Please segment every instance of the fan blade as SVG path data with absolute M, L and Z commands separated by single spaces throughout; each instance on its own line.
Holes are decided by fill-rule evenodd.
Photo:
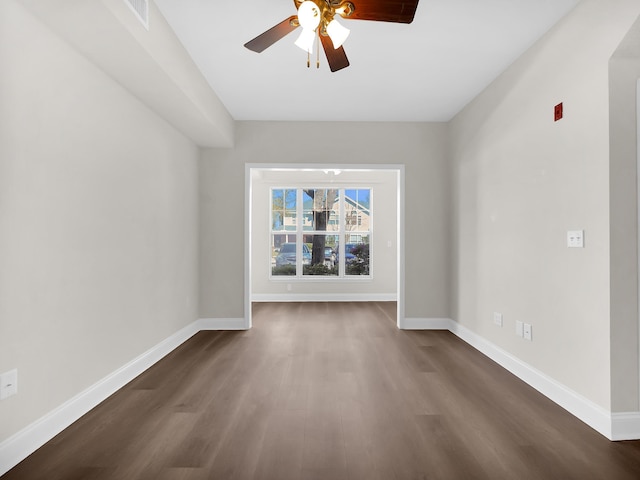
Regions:
M 414 18 L 418 3 L 418 0 L 353 0 L 355 8 L 352 14 L 345 18 L 352 19 L 380 21 L 398 23 L 411 23 Z
M 246 48 L 255 52 L 260 53 L 294 30 L 300 25 L 297 22 L 297 16 L 294 15 L 281 22 L 245 44 Z
M 320 35 L 321 42 L 327 58 L 328 63 L 332 72 L 335 72 L 339 70 L 347 67 L 350 65 L 343 47 L 341 46 L 337 49 L 334 48 L 333 43 L 329 36 Z

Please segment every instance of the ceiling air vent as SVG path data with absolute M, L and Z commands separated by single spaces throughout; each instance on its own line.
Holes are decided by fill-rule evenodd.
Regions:
M 123 0 L 129 6 L 136 16 L 147 30 L 149 29 L 149 0 Z

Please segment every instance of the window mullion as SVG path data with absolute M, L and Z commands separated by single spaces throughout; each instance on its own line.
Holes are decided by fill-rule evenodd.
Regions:
M 339 259 L 339 271 L 338 273 L 340 278 L 345 277 L 346 270 L 345 268 L 346 262 L 345 229 L 345 189 L 343 188 L 339 190 L 339 247 L 338 251 Z
M 296 191 L 296 277 L 300 278 L 303 274 L 303 249 L 302 245 L 303 241 L 303 210 L 302 206 L 303 198 L 303 188 L 297 188 Z

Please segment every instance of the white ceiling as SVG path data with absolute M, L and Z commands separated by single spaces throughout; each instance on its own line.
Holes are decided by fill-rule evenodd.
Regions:
M 572 8 L 579 0 L 420 0 L 413 23 L 407 25 L 354 20 L 340 21 L 352 31 L 344 46 L 351 66 L 331 74 L 322 51 L 320 69 L 306 67 L 306 54 L 293 44 L 298 32 L 296 30 L 260 54 L 247 50 L 243 44 L 296 12 L 293 0 L 154 0 L 201 71 L 235 120 L 318 121 L 448 121 Z

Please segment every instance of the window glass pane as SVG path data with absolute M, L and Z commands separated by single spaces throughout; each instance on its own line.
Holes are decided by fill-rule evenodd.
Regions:
M 308 231 L 310 231 L 314 229 L 314 215 L 312 211 L 306 210 L 303 213 L 303 230 Z
M 303 194 L 304 218 L 304 224 L 303 229 L 306 231 L 339 231 L 339 190 L 333 189 L 305 189 Z
M 283 220 L 284 210 L 284 190 L 272 190 L 271 209 L 271 226 L 272 230 L 283 230 L 284 228 Z
M 296 189 L 282 190 L 274 189 L 272 192 L 272 199 L 271 203 L 272 207 L 271 216 L 272 222 L 271 226 L 272 230 L 279 231 L 285 230 L 288 231 L 296 231 Z
M 291 210 L 295 211 L 296 207 L 297 193 L 295 189 L 291 190 L 286 190 L 285 199 L 285 209 L 287 210 Z
M 366 210 L 370 209 L 370 190 L 368 189 L 359 189 L 358 191 L 357 189 L 358 195 L 358 196 L 357 200 L 362 209 Z
M 272 264 L 272 275 L 276 276 L 289 275 L 296 275 L 296 242 L 282 242 L 283 239 L 286 240 L 285 235 L 273 235 L 272 238 L 273 251 Z
M 272 230 L 276 231 L 285 229 L 284 228 L 283 217 L 283 212 L 278 211 L 274 211 L 273 213 L 272 211 Z
M 337 276 L 339 272 L 338 260 L 336 251 L 339 239 L 339 235 L 314 234 L 316 235 L 304 235 L 305 246 L 307 246 L 309 251 L 309 263 L 304 265 L 303 270 L 303 275 L 330 276 Z
M 283 210 L 284 208 L 284 191 L 282 190 L 274 190 L 276 189 L 272 190 L 272 210 Z
M 313 209 L 313 204 L 314 202 L 313 197 L 315 190 L 313 189 L 304 189 L 303 192 L 303 208 L 305 211 L 309 211 Z
M 370 189 L 347 189 L 345 192 L 345 231 L 369 231 L 370 227 Z
M 287 210 L 284 213 L 284 229 L 288 231 L 295 231 L 296 229 L 296 220 L 297 216 L 295 211 L 291 211 Z
M 357 234 L 347 234 L 345 237 L 346 242 L 345 247 L 345 274 L 349 276 L 360 275 L 369 275 L 370 268 L 369 253 L 369 235 Z
M 304 211 L 304 231 L 339 231 L 339 225 L 335 219 L 332 223 L 331 221 L 334 217 L 330 211 Z
M 272 256 L 273 257 L 275 262 L 275 257 L 279 252 L 282 245 L 283 244 L 287 242 L 287 235 L 285 234 L 275 234 L 271 236 L 272 241 L 271 242 Z

